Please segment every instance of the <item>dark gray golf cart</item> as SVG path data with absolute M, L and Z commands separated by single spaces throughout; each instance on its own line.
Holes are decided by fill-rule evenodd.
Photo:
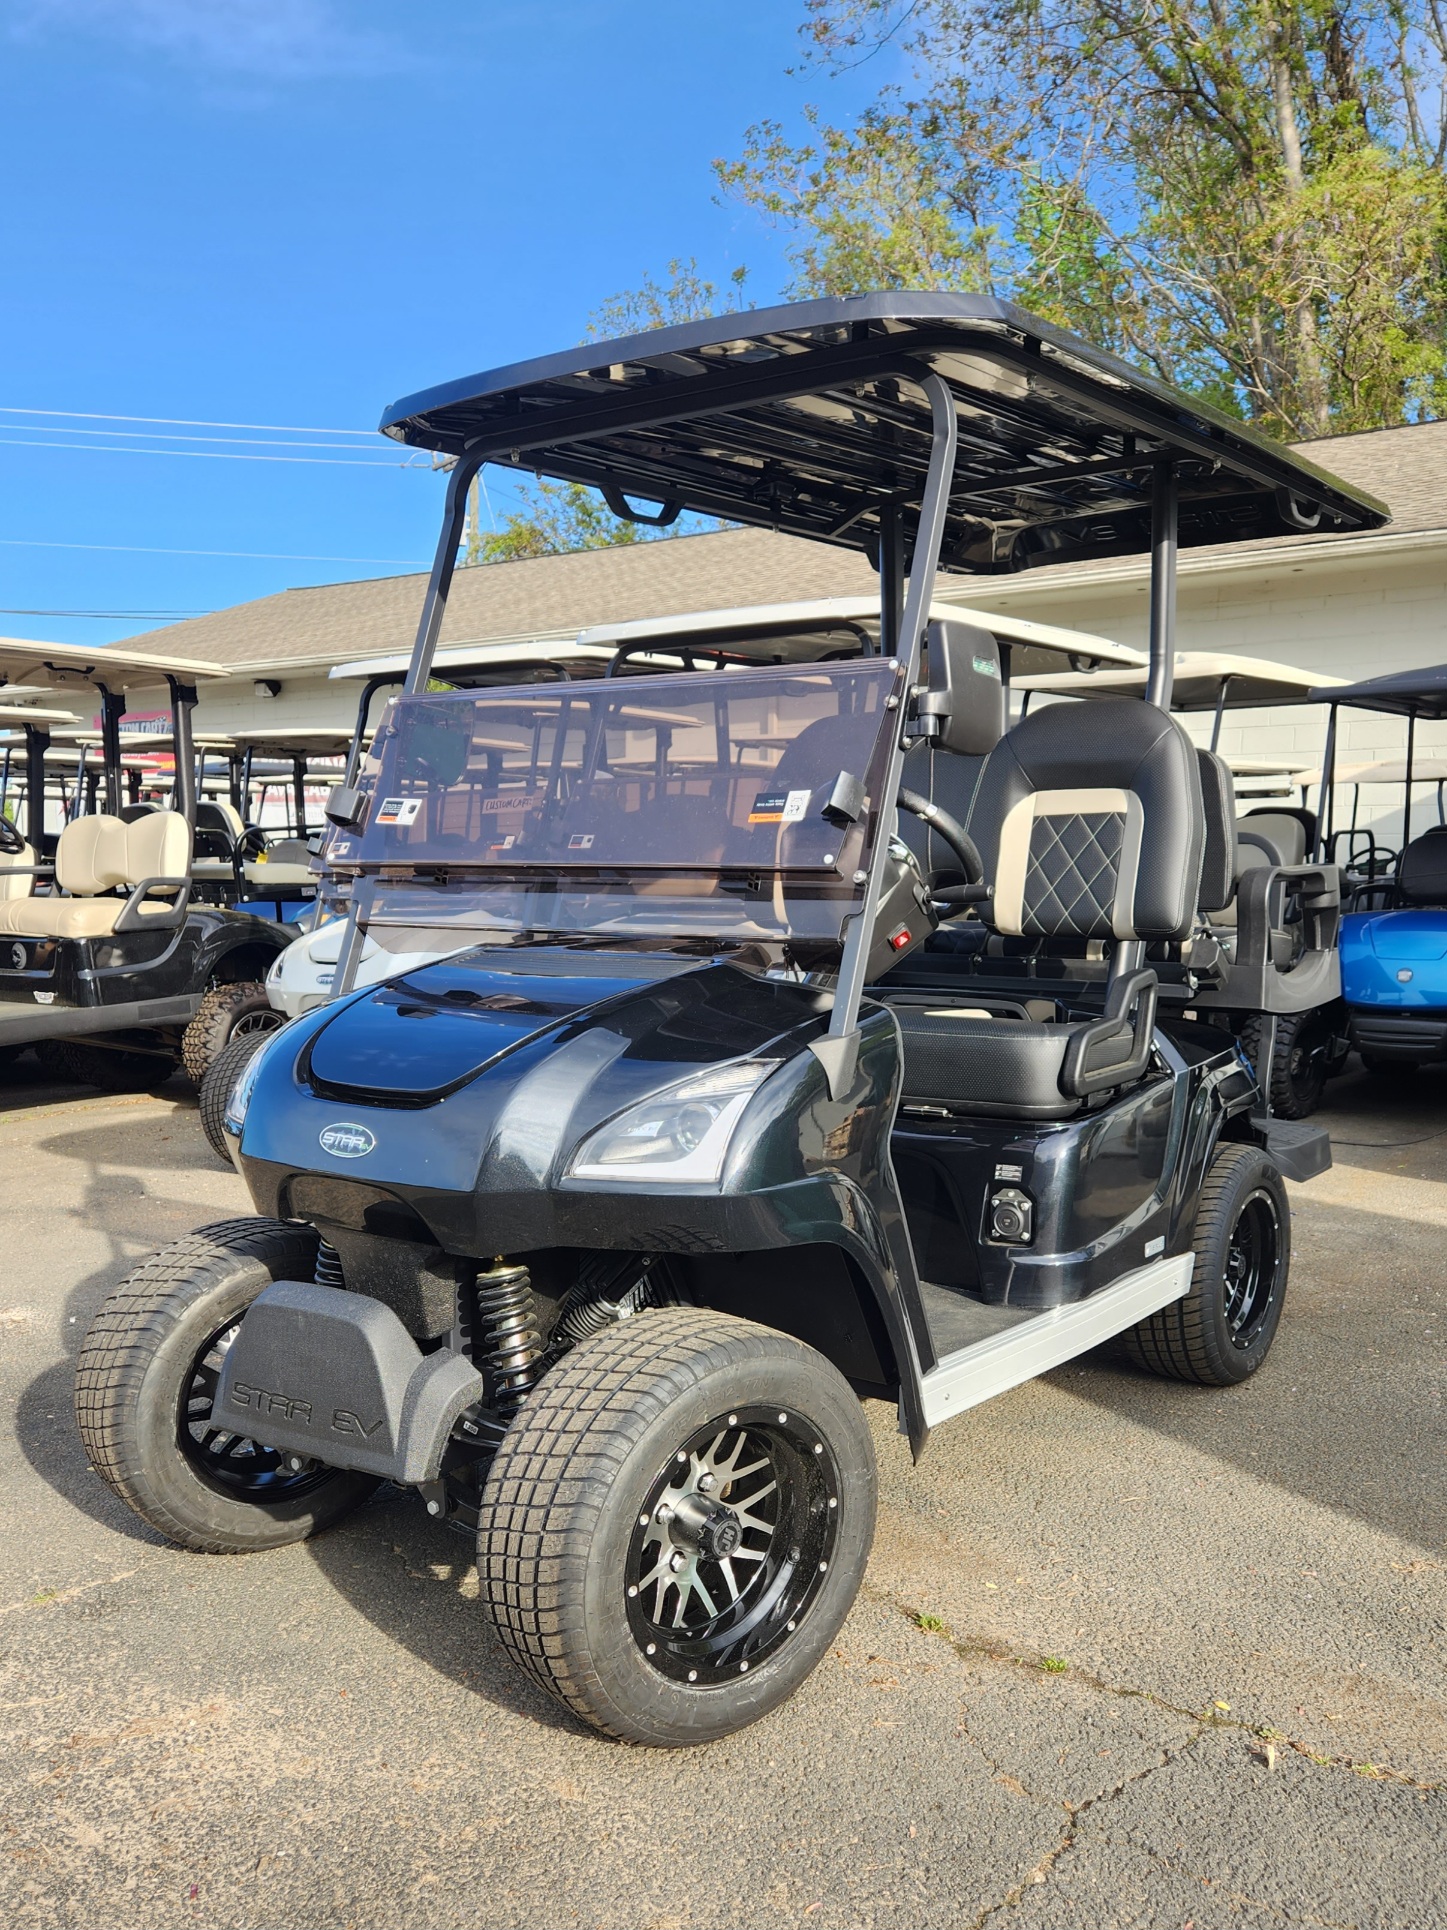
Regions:
M 1386 510 L 1232 422 L 1004 305 L 965 296 L 880 295 L 734 316 L 564 353 L 431 391 L 389 411 L 388 433 L 456 459 L 407 687 L 386 709 L 368 765 L 333 798 L 329 865 L 353 878 L 342 992 L 365 934 L 472 936 L 475 949 L 315 1009 L 271 1036 L 238 1084 L 226 1124 L 259 1216 L 206 1228 L 140 1267 L 95 1318 L 77 1369 L 78 1422 L 100 1476 L 171 1540 L 216 1553 L 273 1546 L 327 1527 L 383 1479 L 417 1488 L 430 1512 L 476 1534 L 483 1606 L 518 1665 L 583 1719 L 616 1738 L 672 1746 L 726 1735 L 784 1700 L 826 1651 L 857 1591 L 874 1529 L 875 1461 L 860 1397 L 892 1402 L 917 1454 L 946 1419 L 1115 1336 L 1146 1369 L 1210 1386 L 1246 1379 L 1270 1348 L 1288 1280 L 1289 1219 L 1281 1173 L 1305 1179 L 1330 1157 L 1319 1130 L 1270 1120 L 1233 1039 L 1170 1013 L 1145 948 L 1185 946 L 1221 878 L 1219 808 L 1170 705 L 1175 548 L 1309 527 L 1376 528 Z M 599 487 L 615 508 L 664 520 L 686 508 L 864 550 L 880 566 L 879 647 L 734 646 L 661 674 L 624 655 L 588 683 L 426 694 L 470 481 L 486 460 Z M 1154 559 L 1150 699 L 1043 708 L 1004 735 L 1000 663 L 987 631 L 929 617 L 937 570 L 1003 571 L 1149 549 Z M 1034 954 L 1042 969 L 1003 993 L 980 985 L 952 936 L 970 924 Z M 952 758 L 974 771 L 964 821 L 930 798 Z M 900 809 L 930 834 L 923 859 L 896 835 Z
M 15 704 L 17 726 L 24 731 L 24 826 L 0 815 L 0 1053 L 37 1046 L 67 1075 L 107 1090 L 138 1090 L 166 1079 L 180 1062 L 188 1029 L 218 1012 L 228 1013 L 241 988 L 255 993 L 288 934 L 275 923 L 222 907 L 193 904 L 191 869 L 197 793 L 190 726 L 198 678 L 225 674 L 215 666 L 182 662 L 133 651 L 0 640 L 0 692 L 38 686 L 98 710 L 101 724 L 95 785 L 80 768 L 63 825 L 47 818 L 48 767 L 57 706 L 44 715 Z M 128 801 L 120 732 L 129 694 L 162 686 L 169 692 L 175 780 L 170 809 Z

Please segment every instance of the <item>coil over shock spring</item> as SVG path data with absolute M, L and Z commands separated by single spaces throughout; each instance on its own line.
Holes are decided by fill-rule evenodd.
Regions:
M 514 1415 L 542 1372 L 544 1349 L 538 1326 L 530 1273 L 526 1267 L 508 1266 L 499 1259 L 491 1270 L 477 1274 L 473 1289 L 476 1318 L 474 1355 L 490 1372 L 494 1407 L 506 1418 Z
M 340 1256 L 335 1248 L 324 1239 L 320 1238 L 314 1270 L 314 1284 L 343 1289 L 345 1282 Z

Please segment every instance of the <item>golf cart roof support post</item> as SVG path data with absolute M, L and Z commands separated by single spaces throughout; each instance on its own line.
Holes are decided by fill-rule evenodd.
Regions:
M 1321 782 L 1318 799 L 1318 832 L 1313 857 L 1314 862 L 1325 862 L 1331 850 L 1332 823 L 1335 800 L 1335 760 L 1338 712 L 1338 706 L 1332 703 L 1328 708 L 1328 719 L 1323 757 Z M 1354 797 L 1353 812 L 1353 829 L 1356 812 Z
M 307 837 L 305 791 L 307 758 L 304 753 L 294 753 L 292 759 L 292 796 L 296 837 L 303 839 Z
M 242 777 L 243 763 L 242 758 L 233 751 L 227 758 L 228 778 L 228 796 L 231 806 L 239 816 L 244 816 L 244 789 Z
M 239 808 L 245 821 L 250 822 L 252 772 L 254 755 L 254 746 L 247 746 L 242 761 L 241 785 L 243 802 Z
M 1406 750 L 1405 787 L 1401 849 L 1405 851 L 1411 835 L 1412 797 L 1415 750 L 1415 732 L 1418 708 L 1414 705 L 1409 709 Z
M 904 762 L 906 706 L 901 704 L 891 736 L 880 798 L 873 803 L 879 819 L 863 902 L 848 922 L 827 1036 L 815 1049 L 823 1064 L 835 1099 L 852 1083 L 858 1043 L 857 1018 L 883 878 L 882 847 L 887 841 Z M 952 391 L 943 377 L 931 371 L 918 379 L 931 407 L 932 437 L 928 471 L 913 548 L 897 653 L 904 667 L 906 692 L 917 677 L 924 633 L 934 589 L 958 447 L 958 420 Z
M 1230 687 L 1234 679 L 1231 673 L 1222 678 L 1216 706 L 1209 748 L 1214 754 L 1218 749 L 1221 730 Z
M 45 755 L 50 743 L 49 731 L 39 726 L 25 725 L 26 762 L 27 840 L 39 860 L 44 852 L 45 778 Z
M 342 784 L 346 788 L 351 788 L 356 782 L 363 753 L 363 746 L 373 698 L 380 689 L 403 682 L 405 673 L 389 672 L 370 677 L 366 680 L 360 697 L 354 731 Z
M 171 696 L 173 767 L 173 804 L 194 831 L 196 816 L 196 789 L 192 721 L 192 713 L 197 701 L 196 686 L 184 682 L 174 674 L 168 674 L 166 679 Z
M 1170 710 L 1174 672 L 1178 535 L 1178 488 L 1176 468 L 1173 462 L 1164 462 L 1154 469 L 1151 510 L 1150 655 L 1146 700 L 1166 710 Z
M 898 655 L 905 585 L 903 524 L 901 510 L 895 505 L 881 511 L 878 568 L 880 592 L 880 653 L 886 656 Z
M 405 685 L 406 695 L 426 691 L 460 546 L 465 535 L 469 485 L 482 466 L 483 456 L 459 455 L 448 479 L 442 527 L 433 561 Z
M 120 724 L 126 709 L 125 691 L 112 690 L 106 684 L 98 684 L 102 702 L 100 725 L 102 757 L 106 792 L 106 811 L 117 815 L 122 807 Z

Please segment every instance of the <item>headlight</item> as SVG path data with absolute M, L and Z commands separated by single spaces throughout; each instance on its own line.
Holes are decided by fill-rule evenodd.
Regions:
M 613 1118 L 580 1144 L 567 1171 L 575 1178 L 677 1183 L 712 1182 L 720 1177 L 732 1132 L 750 1096 L 777 1067 L 778 1060 L 745 1060 L 721 1067 L 667 1088 Z
M 283 1025 L 264 1037 L 264 1041 L 251 1055 L 233 1086 L 224 1108 L 223 1127 L 227 1134 L 239 1138 L 261 1069 L 263 1060 L 290 1026 Z

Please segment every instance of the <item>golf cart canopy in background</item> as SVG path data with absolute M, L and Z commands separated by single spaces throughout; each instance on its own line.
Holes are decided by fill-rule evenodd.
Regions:
M 1306 703 L 1321 689 L 1341 681 L 1291 665 L 1260 658 L 1212 652 L 1175 652 L 1170 704 L 1175 711 L 1215 711 L 1210 748 L 1216 750 L 1226 709 L 1250 709 Z M 1062 697 L 1147 696 L 1149 675 L 1145 669 L 1094 674 L 1039 676 L 1019 680 L 1019 687 L 1028 692 Z
M 1415 733 L 1418 719 L 1437 723 L 1447 718 L 1447 663 L 1397 672 L 1352 684 L 1323 683 L 1311 692 L 1310 701 L 1330 706 L 1323 769 L 1327 773 L 1321 848 L 1329 850 L 1336 783 L 1369 781 L 1336 769 L 1335 754 L 1338 714 L 1340 706 L 1405 717 L 1407 722 L 1405 760 L 1401 776 L 1393 781 L 1404 784 L 1402 849 L 1411 841 L 1412 789 L 1416 781 Z M 1353 826 L 1355 830 L 1356 806 L 1354 801 Z
M 741 663 L 806 662 L 847 654 L 852 646 L 867 656 L 880 650 L 881 616 L 878 598 L 839 598 L 718 610 L 592 626 L 579 633 L 579 647 L 606 647 L 610 661 L 618 665 L 629 659 L 709 660 L 713 651 L 724 661 Z M 1145 668 L 1147 660 L 1139 651 L 1090 634 L 939 601 L 930 607 L 929 619 L 970 624 L 993 634 L 1000 646 L 1002 675 L 1007 683 L 1024 672 L 1059 668 L 1063 660 L 1082 673 L 1102 665 Z

